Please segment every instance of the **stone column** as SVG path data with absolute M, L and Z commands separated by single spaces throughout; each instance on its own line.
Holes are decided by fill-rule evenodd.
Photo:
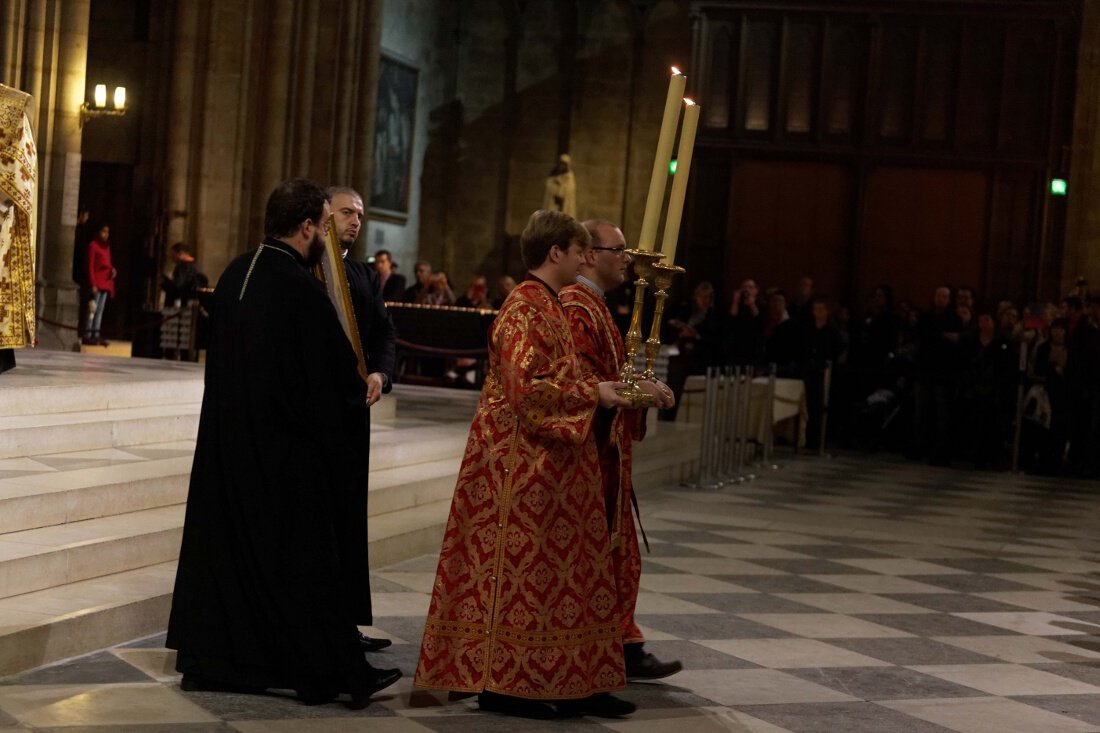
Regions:
M 197 83 L 196 70 L 199 66 L 198 38 L 200 17 L 209 9 L 196 0 L 184 1 L 175 4 L 173 43 L 174 47 L 171 75 L 169 105 L 168 149 L 166 153 L 167 207 L 167 242 L 189 241 L 188 235 L 193 228 L 190 209 L 190 179 L 195 152 L 192 144 L 195 124 L 196 108 L 195 100 L 200 96 L 201 87 Z M 200 249 L 203 243 L 196 242 Z
M 0 5 L 0 83 L 10 86 L 19 87 L 21 76 L 23 53 L 23 30 L 27 8 L 28 0 L 8 0 Z
M 41 115 L 40 120 L 49 119 L 50 131 L 42 123 L 37 126 L 39 177 L 39 243 L 45 247 L 39 263 L 42 317 L 74 326 L 77 319 L 77 292 L 71 278 L 75 221 L 64 221 L 62 215 L 66 193 L 74 196 L 77 192 L 65 190 L 66 167 L 74 154 L 79 157 L 81 150 L 80 106 L 84 100 L 90 11 L 90 0 L 67 0 L 53 3 L 47 18 L 52 21 L 56 46 L 46 42 L 42 66 L 45 71 L 43 77 L 53 83 L 40 86 L 43 94 L 49 85 L 58 90 L 47 115 Z M 77 333 L 70 330 L 54 330 L 45 323 L 38 332 L 42 346 L 71 348 L 77 344 Z M 46 27 L 46 37 L 51 35 L 51 28 Z M 52 58 L 56 58 L 57 66 L 51 66 Z
M 360 37 L 359 56 L 360 71 L 357 86 L 345 92 L 344 99 L 349 103 L 354 101 L 357 105 L 355 140 L 351 148 L 354 154 L 351 170 L 351 183 L 363 196 L 364 206 L 369 209 L 372 185 L 375 112 L 380 64 L 382 9 L 382 0 L 360 0 L 362 25 L 365 31 Z M 369 245 L 366 236 L 367 227 L 363 226 L 363 233 L 357 240 L 349 255 L 361 260 L 366 258 Z
M 38 189 L 42 190 L 42 153 L 50 144 L 50 126 L 39 121 L 50 119 L 50 111 L 53 101 L 50 97 L 50 76 L 53 72 L 53 56 L 57 40 L 57 28 L 46 29 L 47 0 L 33 0 L 24 4 L 22 18 L 22 38 L 17 51 L 24 57 L 12 59 L 15 85 L 34 98 L 34 117 L 31 121 L 31 127 L 34 132 L 34 141 L 38 148 Z
M 294 88 L 287 90 L 286 101 L 293 100 L 291 106 L 293 117 L 293 147 L 291 151 L 291 164 L 294 174 L 323 178 L 317 171 L 317 163 L 313 158 L 314 146 L 312 145 L 315 90 L 317 69 L 319 21 L 319 3 L 305 3 L 299 9 L 294 65 Z
M 1076 78 L 1076 101 L 1069 176 L 1065 248 L 1063 260 L 1061 291 L 1069 290 L 1078 276 L 1088 277 L 1091 293 L 1100 293 L 1100 208 L 1096 203 L 1100 193 L 1100 0 L 1083 0 Z
M 251 183 L 250 230 L 262 234 L 266 200 L 275 185 L 287 176 L 287 93 L 291 71 L 292 55 L 289 51 L 293 37 L 295 4 L 293 0 L 275 0 L 274 7 L 268 10 L 265 22 L 269 24 L 265 34 L 264 69 L 255 82 L 261 86 L 257 126 L 257 149 L 255 153 L 255 178 Z

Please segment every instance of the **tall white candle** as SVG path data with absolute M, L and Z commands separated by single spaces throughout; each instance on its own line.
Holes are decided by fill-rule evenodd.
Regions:
M 662 263 L 670 265 L 675 264 L 675 257 L 682 215 L 700 112 L 700 107 L 690 99 L 685 99 L 684 117 L 677 157 L 677 166 L 673 181 L 661 248 L 660 250 L 665 256 Z
M 686 87 L 686 78 L 676 67 L 672 67 L 666 102 L 652 171 L 648 196 L 638 241 L 638 249 L 652 251 L 656 243 L 656 236 L 662 208 L 672 150 L 680 114 L 682 96 Z

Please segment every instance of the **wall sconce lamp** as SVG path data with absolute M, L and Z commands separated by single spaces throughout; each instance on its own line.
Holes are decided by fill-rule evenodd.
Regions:
M 93 102 L 90 106 L 86 101 L 80 106 L 80 127 L 83 127 L 86 120 L 93 117 L 108 116 L 122 116 L 126 114 L 126 91 L 124 87 L 115 87 L 113 98 L 113 107 L 107 108 L 107 88 L 105 84 L 97 84 L 94 89 Z

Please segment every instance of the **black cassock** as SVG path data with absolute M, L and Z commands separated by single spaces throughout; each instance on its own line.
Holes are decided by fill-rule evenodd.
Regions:
M 234 260 L 221 277 L 213 297 L 204 395 L 167 641 L 168 647 L 178 649 L 177 670 L 221 683 L 291 689 L 314 694 L 362 690 L 373 678 L 358 642 L 357 620 L 370 617 L 368 581 L 364 564 L 350 559 L 352 548 L 365 547 L 366 517 L 354 510 L 359 501 L 358 447 L 366 443 L 365 386 L 358 374 L 356 358 L 321 283 L 306 269 L 303 259 L 288 245 L 268 238 L 261 247 Z
M 377 274 L 367 265 L 349 258 L 344 261 L 349 290 L 368 373 L 382 372 L 385 376 L 383 392 L 388 394 L 392 389 L 395 354 L 395 333 L 393 324 L 382 298 Z M 367 531 L 370 424 L 368 409 L 365 413 L 365 426 L 363 439 L 353 444 L 362 448 L 353 450 L 356 474 L 355 483 L 357 490 L 348 500 L 349 518 L 357 517 L 362 519 L 362 531 L 345 533 L 346 541 L 342 554 L 351 580 L 347 591 L 353 594 L 356 611 L 356 622 L 361 625 L 372 625 L 373 621 L 369 584 L 368 539 Z

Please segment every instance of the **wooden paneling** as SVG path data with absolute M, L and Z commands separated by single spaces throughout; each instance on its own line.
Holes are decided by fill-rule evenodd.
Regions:
M 789 135 L 808 135 L 813 128 L 813 112 L 817 83 L 815 76 L 818 70 L 817 61 L 819 54 L 818 45 L 819 31 L 818 24 L 807 22 L 796 22 L 788 24 L 784 45 L 783 78 L 781 97 L 785 133 Z
M 762 283 L 789 286 L 798 274 L 813 274 L 822 288 L 855 303 L 878 281 L 892 282 L 923 305 L 937 281 L 966 282 L 988 293 L 1033 298 L 1039 289 L 1047 290 L 1060 267 L 1047 261 L 1063 252 L 1063 210 L 1045 199 L 1049 171 L 1066 169 L 1061 151 L 1068 149 L 1081 0 L 913 0 L 829 2 L 825 0 L 693 0 L 690 9 L 699 22 L 696 40 L 706 52 L 703 89 L 730 89 L 728 126 L 720 110 L 701 131 L 696 165 L 705 167 L 707 155 L 725 155 L 733 162 L 728 191 L 691 190 L 707 207 L 727 192 L 729 233 L 724 270 L 727 286 L 749 273 Z M 689 241 L 703 217 L 687 223 Z M 715 69 L 728 54 L 730 69 Z
M 865 54 L 861 34 L 852 23 L 830 23 L 827 33 L 827 44 L 824 59 L 823 80 L 824 134 L 830 137 L 849 137 L 855 132 L 855 121 L 862 111 L 859 101 L 860 69 Z
M 851 238 L 851 217 L 854 187 L 851 173 L 843 167 L 810 163 L 794 163 L 759 161 L 738 161 L 733 165 L 730 192 L 726 279 L 727 283 L 735 283 L 746 277 L 753 277 L 761 288 L 778 286 L 790 292 L 802 275 L 811 274 L 820 291 L 837 295 L 843 289 L 846 254 Z
M 741 117 L 740 126 L 745 133 L 765 133 L 772 129 L 773 92 L 777 67 L 776 60 L 780 37 L 778 21 L 771 19 L 753 19 L 743 23 L 741 68 L 743 72 L 740 82 Z
M 897 298 L 909 297 L 922 307 L 927 305 L 936 286 L 943 283 L 975 285 L 982 278 L 985 232 L 987 185 L 986 175 L 978 171 L 882 167 L 869 174 L 857 281 L 860 296 L 867 293 L 878 283 L 892 283 Z
M 960 148 L 988 148 L 994 145 L 994 133 L 1000 89 L 1002 50 L 1003 40 L 998 28 L 990 24 L 968 23 L 964 29 L 960 66 L 958 70 L 959 85 L 956 130 L 956 145 Z
M 1048 26 L 1020 23 L 1009 25 L 1005 43 L 1005 60 L 1003 100 L 1001 110 L 1000 143 L 1007 149 L 1019 151 L 1042 150 L 1046 139 L 1047 102 L 1052 82 L 1050 71 L 1056 48 L 1055 35 Z
M 918 87 L 919 122 L 918 127 L 921 142 L 941 146 L 947 142 L 950 135 L 955 96 L 954 87 L 955 71 L 958 67 L 959 35 L 955 25 L 936 26 L 924 34 L 922 43 L 920 83 Z
M 1006 171 L 996 176 L 993 182 L 991 201 L 991 228 L 988 258 L 988 272 L 985 289 L 994 298 L 1020 298 L 1030 296 L 1030 268 L 1040 213 L 1037 206 L 1036 185 L 1042 185 L 1035 175 L 1024 171 Z
M 913 112 L 917 42 L 917 32 L 911 25 L 893 24 L 883 29 L 881 51 L 878 60 L 881 70 L 873 104 L 878 113 L 877 136 L 885 141 L 904 142 L 910 137 Z

